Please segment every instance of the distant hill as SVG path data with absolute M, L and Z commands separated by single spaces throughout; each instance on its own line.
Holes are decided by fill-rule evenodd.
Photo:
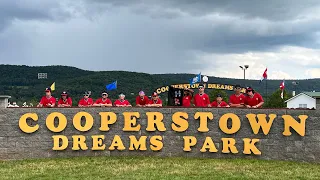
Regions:
M 62 66 L 41 66 L 37 67 L 10 65 L 0 65 L 0 72 L 1 76 L 0 81 L 0 95 L 9 95 L 13 98 L 9 101 L 16 101 L 21 104 L 23 102 L 31 102 L 36 103 L 44 93 L 44 89 L 49 86 L 54 82 L 56 82 L 56 90 L 53 94 L 55 97 L 59 97 L 60 93 L 65 90 L 69 92 L 73 98 L 75 103 L 82 97 L 83 92 L 88 90 L 92 91 L 92 97 L 96 98 L 100 96 L 100 92 L 104 90 L 106 84 L 108 84 L 116 80 L 118 81 L 118 89 L 109 93 L 112 100 L 116 99 L 118 94 L 122 92 L 126 94 L 128 100 L 134 103 L 134 99 L 139 90 L 143 89 L 147 94 L 151 94 L 156 88 L 167 85 L 173 84 L 188 83 L 188 80 L 194 77 L 194 74 L 150 74 L 133 72 L 119 71 L 88 71 L 79 69 L 74 67 Z M 247 86 L 251 86 L 263 95 L 266 96 L 266 86 L 265 82 L 259 84 L 259 80 L 249 80 L 213 77 L 209 77 L 209 83 L 233 84 L 239 84 L 244 87 Z M 320 79 L 309 79 L 307 80 L 286 80 L 286 90 L 290 92 L 294 90 L 298 93 L 302 91 L 320 91 Z M 268 80 L 268 94 L 270 94 L 279 88 L 280 82 L 283 80 Z M 38 79 L 37 74 L 41 72 L 48 73 L 48 79 Z M 296 87 L 291 83 L 294 81 L 299 83 Z M 161 96 L 166 96 L 165 94 Z

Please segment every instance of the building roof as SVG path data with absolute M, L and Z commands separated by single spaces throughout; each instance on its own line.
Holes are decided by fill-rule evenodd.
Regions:
M 4 99 L 7 98 L 7 99 L 11 98 L 11 96 L 5 95 L 0 95 L 0 99 Z
M 320 92 L 302 92 L 305 94 L 311 97 L 318 98 L 320 98 Z
M 288 102 L 302 95 L 306 96 L 312 99 L 316 99 L 315 98 L 307 94 L 308 92 L 307 93 L 303 92 L 301 93 L 300 93 L 297 95 L 285 101 L 286 102 Z M 313 93 L 315 92 L 310 92 Z

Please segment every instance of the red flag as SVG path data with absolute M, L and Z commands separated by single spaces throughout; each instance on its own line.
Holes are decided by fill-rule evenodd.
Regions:
M 267 79 L 267 68 L 266 68 L 263 74 L 263 78 L 266 79 Z
M 285 83 L 284 80 L 283 80 L 280 85 L 280 89 L 283 91 L 285 87 Z
M 267 67 L 264 72 L 260 81 L 261 82 L 265 79 L 267 79 Z
M 283 93 L 285 88 L 285 84 L 284 80 L 283 80 L 280 85 L 281 95 L 280 96 L 283 100 Z

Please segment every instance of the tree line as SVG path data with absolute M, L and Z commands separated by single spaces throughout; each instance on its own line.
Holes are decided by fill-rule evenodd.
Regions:
M 44 93 L 45 88 L 50 86 L 54 82 L 56 82 L 56 90 L 52 93 L 56 97 L 60 97 L 61 91 L 67 91 L 72 97 L 75 104 L 77 103 L 85 91 L 92 91 L 92 99 L 97 99 L 101 94 L 107 84 L 117 80 L 118 84 L 118 88 L 114 91 L 110 91 L 109 95 L 113 101 L 118 98 L 118 94 L 124 93 L 129 101 L 134 105 L 135 98 L 140 90 L 144 90 L 148 96 L 159 87 L 173 84 L 188 83 L 189 79 L 193 78 L 196 74 L 150 74 L 133 72 L 119 71 L 87 71 L 73 67 L 63 66 L 46 66 L 36 67 L 12 65 L 0 65 L 0 71 L 1 75 L 0 82 L 0 94 L 12 96 L 11 102 L 15 101 L 20 105 L 24 102 L 37 104 Z M 259 80 L 250 80 L 210 77 L 208 83 L 232 84 L 233 85 L 238 84 L 243 87 L 250 86 L 262 95 L 267 102 L 264 107 L 279 106 L 267 103 L 274 102 L 279 101 L 277 91 L 282 80 L 268 80 L 268 86 L 266 90 L 265 82 L 259 83 Z M 309 79 L 307 80 L 290 80 L 286 81 L 286 87 L 285 98 L 291 94 L 293 90 L 297 93 L 304 91 L 320 90 L 320 83 L 319 79 Z M 38 79 L 38 73 L 48 73 L 48 79 Z M 159 96 L 166 102 L 167 94 L 164 93 Z M 233 91 L 224 91 L 229 96 Z M 291 82 L 297 82 L 299 85 L 295 85 Z M 212 90 L 213 95 L 218 90 Z M 212 93 L 208 89 L 205 92 Z M 277 96 L 273 94 L 269 92 L 274 92 Z M 268 98 L 266 93 L 268 91 Z

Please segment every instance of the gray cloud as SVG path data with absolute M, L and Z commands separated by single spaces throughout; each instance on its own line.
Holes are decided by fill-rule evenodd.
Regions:
M 195 61 L 201 61 L 200 54 L 215 54 L 215 56 L 229 54 L 243 54 L 249 52 L 278 52 L 282 46 L 294 46 L 315 49 L 319 47 L 319 40 L 320 19 L 317 15 L 320 11 L 320 2 L 307 0 L 303 3 L 294 0 L 244 1 L 233 0 L 221 1 L 197 1 L 185 0 L 173 1 L 165 0 L 159 1 L 151 0 L 147 1 L 129 0 L 81 0 L 77 1 L 69 0 L 23 0 L 21 5 L 11 2 L 0 2 L 0 63 L 39 65 L 58 64 L 69 65 L 92 70 L 127 70 L 154 73 L 177 72 L 198 72 L 203 69 L 218 68 L 221 63 L 228 61 L 219 56 L 219 63 L 212 58 L 210 67 L 205 63 Z M 259 61 L 261 67 L 263 62 Z M 284 60 L 289 61 L 290 58 Z
M 313 42 L 314 36 L 320 29 L 319 18 L 309 17 L 310 13 L 312 14 L 312 10 L 320 9 L 320 2 L 316 0 L 308 0 L 303 2 L 296 0 L 285 0 L 281 1 L 275 0 L 265 1 L 243 0 L 245 1 L 231 0 L 222 1 L 206 0 L 202 0 L 194 1 L 190 0 L 172 1 L 166 0 L 158 1 L 154 0 L 148 1 L 139 0 L 121 1 L 109 0 L 111 1 L 93 0 L 85 1 L 90 4 L 95 3 L 112 5 L 115 7 L 125 7 L 131 10 L 135 13 L 147 15 L 159 22 L 161 18 L 168 18 L 170 22 L 174 22 L 177 25 L 172 28 L 180 32 L 174 37 L 179 41 L 183 41 L 183 46 L 187 46 L 187 48 L 208 52 L 221 53 L 239 52 L 238 53 L 249 51 L 247 50 L 258 51 L 271 50 L 279 46 L 284 45 L 303 46 L 307 47 L 318 48 L 318 44 Z
M 15 1 L 7 0 L 9 1 L 3 0 L 5 1 L 0 1 L 0 30 L 4 29 L 7 26 L 14 20 L 61 20 L 71 16 L 70 12 L 68 12 L 62 7 L 62 3 L 68 1 L 58 0 L 25 0 Z
M 245 18 L 253 18 L 258 17 L 266 19 L 276 20 L 283 20 L 292 19 L 298 17 L 303 13 L 315 7 L 319 6 L 320 2 L 317 0 L 307 0 L 303 1 L 303 3 L 299 0 L 270 0 L 266 1 L 246 0 L 223 0 L 225 1 L 217 0 L 181 0 L 177 1 L 165 0 L 110 0 L 106 1 L 102 0 L 85 0 L 89 3 L 94 3 L 94 2 L 102 4 L 103 3 L 111 4 L 115 6 L 127 6 L 140 5 L 152 7 L 174 8 L 190 13 L 194 15 L 202 15 L 214 12 L 224 14 L 239 15 Z

